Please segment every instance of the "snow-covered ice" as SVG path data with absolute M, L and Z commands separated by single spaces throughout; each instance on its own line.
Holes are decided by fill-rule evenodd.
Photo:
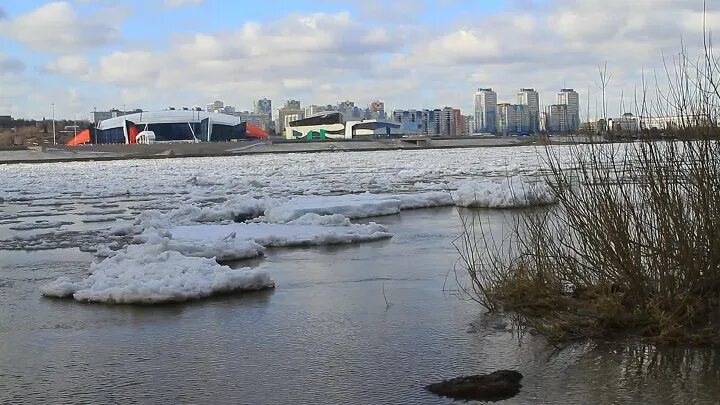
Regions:
M 215 260 L 198 257 L 189 257 L 170 249 L 167 243 L 154 244 L 132 245 L 99 263 L 91 264 L 90 275 L 80 281 L 73 281 L 67 277 L 61 277 L 54 281 L 41 287 L 42 294 L 49 297 L 71 297 L 80 302 L 101 302 L 123 304 L 149 304 L 184 301 L 207 297 L 215 294 L 266 289 L 275 287 L 266 271 L 246 268 L 236 269 L 218 264 Z
M 506 208 L 536 206 L 555 203 L 555 197 L 551 189 L 545 183 L 525 181 L 521 179 L 503 179 L 499 180 L 469 181 L 461 184 L 453 194 L 457 206 L 470 207 Z
M 344 244 L 385 239 L 393 236 L 384 226 L 375 223 L 365 224 L 351 224 L 347 218 L 336 216 L 325 217 L 310 213 L 311 217 L 301 217 L 296 223 L 290 224 L 255 223 L 237 223 L 222 225 L 205 225 L 183 226 L 174 227 L 169 230 L 174 240 L 193 241 L 220 241 L 232 233 L 237 240 L 250 240 L 267 247 L 337 244 Z M 335 226 L 327 226 L 330 221 Z
M 270 207 L 265 212 L 265 216 L 257 220 L 278 223 L 288 222 L 309 213 L 313 213 L 321 215 L 329 215 L 338 214 L 353 219 L 396 214 L 403 209 L 412 209 L 452 205 L 453 201 L 449 193 L 440 191 L 411 194 L 373 194 L 369 193 L 332 196 L 307 196 L 297 197 Z

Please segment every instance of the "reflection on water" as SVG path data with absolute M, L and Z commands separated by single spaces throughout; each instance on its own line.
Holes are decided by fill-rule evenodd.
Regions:
M 60 275 L 79 275 L 87 271 L 91 255 L 71 249 L 29 253 L 0 251 L 0 402 L 93 403 L 119 402 L 204 403 L 450 403 L 423 390 L 424 385 L 444 378 L 514 367 L 525 375 L 522 392 L 506 403 L 716 403 L 720 398 L 718 352 L 710 349 L 656 350 L 646 346 L 581 344 L 556 352 L 541 339 L 527 333 L 520 342 L 513 333 L 484 318 L 479 305 L 462 300 L 442 286 L 458 255 L 450 243 L 458 233 L 459 220 L 454 208 L 406 211 L 399 215 L 373 219 L 389 226 L 395 234 L 393 239 L 357 245 L 268 250 L 267 258 L 232 264 L 268 269 L 277 283 L 277 290 L 220 297 L 178 305 L 142 306 L 85 305 L 69 300 L 42 299 L 37 286 Z M 501 221 L 504 214 L 488 213 L 491 221 Z

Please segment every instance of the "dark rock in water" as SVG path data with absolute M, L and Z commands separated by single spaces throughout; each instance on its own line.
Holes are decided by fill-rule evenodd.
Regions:
M 521 387 L 520 381 L 523 377 L 521 373 L 513 370 L 499 370 L 492 373 L 488 374 L 459 377 L 437 383 L 431 384 L 425 387 L 429 391 L 437 395 L 459 400 L 499 401 L 513 397 L 519 392 Z

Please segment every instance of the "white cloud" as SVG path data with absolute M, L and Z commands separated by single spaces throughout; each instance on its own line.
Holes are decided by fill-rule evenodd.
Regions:
M 196 105 L 218 98 L 247 109 L 252 98 L 270 96 L 279 106 L 285 98 L 298 98 L 305 104 L 325 104 L 348 98 L 361 104 L 379 97 L 390 107 L 424 108 L 451 105 L 471 111 L 473 90 L 478 87 L 495 87 L 501 101 L 513 101 L 518 87 L 537 87 L 544 103 L 554 102 L 556 89 L 568 86 L 593 94 L 598 66 L 606 61 L 614 74 L 609 93 L 611 103 L 620 104 L 620 94 L 631 94 L 642 68 L 650 72 L 661 63 L 661 55 L 677 52 L 682 35 L 686 45 L 697 45 L 701 39 L 702 5 L 701 0 L 590 0 L 581 2 L 574 0 L 518 0 L 507 2 L 505 11 L 478 16 L 470 13 L 440 24 L 421 23 L 417 13 L 441 12 L 444 4 L 456 5 L 457 0 L 434 0 L 420 7 L 413 1 L 392 2 L 372 0 L 354 4 L 357 12 L 286 14 L 260 22 L 245 21 L 234 27 L 217 30 L 204 25 L 201 31 L 182 30 L 187 33 L 143 43 L 117 43 L 121 18 L 89 18 L 65 3 L 52 3 L 24 15 L 0 21 L 0 33 L 14 38 L 32 48 L 59 54 L 43 71 L 65 75 L 72 86 L 72 79 L 94 83 L 104 88 L 98 97 L 135 103 L 138 107 Z M 0 56 L 0 70 L 13 70 L 14 75 L 28 75 L 34 70 Z M 708 4 L 707 25 L 720 28 L 720 4 Z M 157 5 L 190 6 L 198 1 L 155 1 Z M 79 21 L 80 29 L 66 23 L 67 17 Z M 109 50 L 97 51 L 97 46 L 107 46 Z
M 101 47 L 114 43 L 120 38 L 119 23 L 123 16 L 119 13 L 101 18 L 79 15 L 68 2 L 60 1 L 46 4 L 30 12 L 8 19 L 0 20 L 0 35 L 8 36 L 36 50 L 60 54 Z
M 45 67 L 47 71 L 58 74 L 75 76 L 80 78 L 86 75 L 89 71 L 90 62 L 85 56 L 79 55 L 70 55 L 68 56 L 62 56 L 48 63 Z

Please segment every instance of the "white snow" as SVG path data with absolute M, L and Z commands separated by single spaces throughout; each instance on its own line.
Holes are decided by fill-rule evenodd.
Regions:
M 461 184 L 453 194 L 457 206 L 468 207 L 506 208 L 534 206 L 551 204 L 555 202 L 555 197 L 547 183 L 531 182 L 520 179 L 509 178 L 501 180 L 468 181 Z
M 265 208 L 265 201 L 252 198 L 237 198 L 220 204 L 208 207 L 198 207 L 194 205 L 185 205 L 167 212 L 151 211 L 147 211 L 140 214 L 135 222 L 136 225 L 140 225 L 144 228 L 153 228 L 162 229 L 177 225 L 188 225 L 196 223 L 230 222 L 236 219 L 250 218 L 258 216 L 262 214 Z
M 236 269 L 220 265 L 212 259 L 185 256 L 178 252 L 170 250 L 167 241 L 155 244 L 132 245 L 99 263 L 91 264 L 89 276 L 79 281 L 72 281 L 66 277 L 61 277 L 50 283 L 41 287 L 42 294 L 49 297 L 71 297 L 80 302 L 101 302 L 123 304 L 148 304 L 185 301 L 207 297 L 215 294 L 273 288 L 274 284 L 266 271 L 246 268 Z
M 254 223 L 237 223 L 222 225 L 202 225 L 173 227 L 169 230 L 174 240 L 193 241 L 211 241 L 215 242 L 225 238 L 230 234 L 234 234 L 237 240 L 250 240 L 266 247 L 336 244 L 344 244 L 384 239 L 392 237 L 385 227 L 376 223 L 364 224 L 351 224 L 348 219 L 340 216 L 323 217 L 316 214 L 310 214 L 299 219 L 297 223 L 289 224 Z M 331 223 L 336 226 L 326 226 Z
M 353 219 L 396 214 L 403 209 L 410 209 L 452 205 L 453 201 L 451 195 L 446 192 L 429 192 L 416 194 L 373 194 L 369 193 L 359 194 L 350 194 L 334 196 L 307 196 L 297 197 L 270 207 L 265 210 L 265 216 L 257 220 L 277 223 L 284 223 L 301 217 L 306 214 L 311 213 L 322 215 L 329 215 L 338 214 Z

